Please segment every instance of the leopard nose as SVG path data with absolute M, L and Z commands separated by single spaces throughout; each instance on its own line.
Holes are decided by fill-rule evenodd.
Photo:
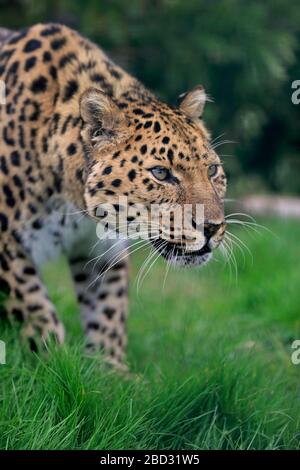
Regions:
M 209 241 L 218 231 L 222 225 L 220 222 L 220 224 L 210 223 L 205 223 L 204 226 L 204 234 L 205 236 L 207 241 Z

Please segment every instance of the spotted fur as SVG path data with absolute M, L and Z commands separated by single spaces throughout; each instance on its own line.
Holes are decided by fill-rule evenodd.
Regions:
M 40 268 L 43 259 L 63 251 L 68 257 L 81 310 L 83 327 L 87 337 L 87 348 L 91 351 L 102 349 L 111 362 L 119 363 L 123 360 L 126 337 L 128 262 L 125 258 L 99 277 L 99 273 L 109 262 L 109 255 L 102 257 L 101 265 L 95 270 L 89 261 L 99 253 L 110 252 L 105 244 L 98 244 L 95 252 L 90 251 L 95 244 L 95 210 L 98 205 L 108 201 L 115 204 L 119 196 L 127 196 L 130 204 L 142 203 L 148 206 L 152 203 L 203 203 L 205 207 L 205 247 L 192 252 L 187 239 L 183 247 L 170 239 L 163 249 L 156 241 L 153 246 L 165 257 L 175 252 L 178 264 L 200 264 L 209 258 L 211 250 L 219 245 L 225 230 L 223 208 L 226 180 L 220 161 L 212 147 L 209 135 L 201 119 L 205 98 L 205 91 L 200 87 L 182 96 L 178 108 L 165 105 L 135 79 L 111 61 L 101 49 L 69 28 L 56 24 L 40 24 L 16 33 L 0 28 L 0 78 L 6 85 L 6 105 L 0 105 L 0 289 L 8 296 L 5 307 L 10 320 L 23 323 L 23 334 L 35 352 L 52 335 L 61 343 L 64 338 L 64 330 L 41 279 Z M 150 170 L 156 166 L 162 166 L 172 171 L 172 178 L 167 182 L 158 181 Z M 218 170 L 209 177 L 208 170 L 213 164 Z

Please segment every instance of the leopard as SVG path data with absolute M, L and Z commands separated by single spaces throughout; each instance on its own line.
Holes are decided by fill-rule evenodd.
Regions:
M 55 23 L 43 23 L 14 31 L 0 27 L 0 79 L 5 89 L 5 100 L 0 105 L 0 290 L 4 295 L 2 314 L 14 325 L 18 325 L 21 338 L 34 353 L 39 353 L 53 337 L 58 345 L 64 342 L 65 330 L 44 281 L 43 267 L 45 262 L 63 254 L 68 261 L 78 303 L 87 354 L 98 354 L 115 367 L 126 367 L 130 240 L 124 236 L 117 242 L 97 236 L 97 227 L 104 223 L 97 210 L 101 204 L 110 204 L 117 213 L 125 209 L 118 202 L 121 196 L 126 199 L 130 208 L 139 203 L 148 209 L 152 205 L 188 205 L 193 209 L 199 203 L 204 209 L 203 224 L 193 223 L 186 237 L 163 236 L 160 221 L 158 235 L 149 238 L 148 243 L 156 253 L 177 266 L 201 266 L 211 259 L 213 253 L 222 243 L 226 229 L 224 203 L 227 182 L 222 162 L 213 145 L 211 134 L 203 122 L 203 113 L 208 97 L 201 84 L 180 95 L 176 104 L 167 104 L 111 59 L 100 47 L 66 25 Z M 131 223 L 137 215 L 126 216 Z

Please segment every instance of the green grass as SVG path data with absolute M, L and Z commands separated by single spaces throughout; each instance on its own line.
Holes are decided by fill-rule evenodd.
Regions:
M 300 434 L 299 367 L 291 363 L 291 342 L 300 336 L 300 305 L 299 301 L 300 223 L 274 220 L 266 223 L 276 236 L 264 231 L 259 234 L 235 231 L 250 248 L 254 262 L 246 253 L 246 260 L 237 250 L 238 280 L 220 260 L 211 263 L 203 269 L 183 270 L 170 270 L 164 288 L 165 265 L 162 259 L 148 275 L 138 295 L 133 282 L 131 294 L 128 359 L 136 378 L 124 379 L 104 369 L 98 359 L 84 358 L 81 353 L 82 341 L 78 312 L 65 263 L 49 266 L 46 273 L 51 294 L 67 327 L 67 345 L 47 358 L 35 358 L 23 352 L 17 340 L 17 333 L 7 325 L 1 326 L 0 339 L 7 341 L 7 364 L 0 367 L 0 448 L 5 449 L 261 449 L 300 448 Z M 133 279 L 143 259 L 141 255 L 132 263 Z

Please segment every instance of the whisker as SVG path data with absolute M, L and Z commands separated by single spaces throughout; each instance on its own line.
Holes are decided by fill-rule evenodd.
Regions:
M 233 252 L 232 244 L 230 240 L 224 240 L 224 238 L 222 242 L 227 249 L 228 264 L 230 268 L 230 278 L 232 278 L 232 272 L 231 265 L 234 270 L 235 276 L 236 283 L 238 274 L 237 269 L 237 264 L 236 259 Z
M 250 219 L 254 222 L 256 222 L 255 218 L 252 216 L 246 213 L 240 212 L 235 212 L 233 213 L 227 214 L 225 217 L 225 219 L 228 219 L 229 217 L 238 216 L 242 216 Z M 233 201 L 235 201 L 234 198 Z
M 147 270 L 144 274 L 142 278 L 141 279 L 139 286 L 138 284 L 138 290 L 140 286 L 144 281 L 151 269 L 154 265 L 157 260 L 158 260 L 160 256 L 160 252 L 158 250 L 156 253 L 157 255 L 149 266 Z M 167 243 L 167 242 L 160 244 L 160 248 L 163 248 Z
M 111 263 L 108 264 L 107 268 L 103 271 L 89 284 L 87 288 L 88 288 L 94 284 L 102 277 L 104 277 L 107 272 L 130 255 L 131 255 L 140 249 L 148 243 L 148 241 L 142 240 L 141 241 L 141 242 L 145 242 L 140 246 L 139 246 L 132 251 L 129 250 L 128 247 L 116 255 L 111 262 Z M 124 257 L 122 255 L 125 253 Z
M 125 238 L 117 239 L 115 243 L 114 243 L 104 252 L 91 259 L 86 263 L 85 267 L 86 267 L 92 262 L 96 260 L 97 260 L 94 266 L 93 271 L 99 260 L 102 258 L 108 253 L 115 248 L 118 244 L 122 243 L 126 243 L 126 241 L 134 239 L 135 241 L 135 238 L 131 237 L 133 238 L 128 237 L 127 239 Z M 147 235 L 147 236 L 146 240 L 143 239 L 145 242 L 157 237 L 149 237 L 149 232 L 140 232 L 139 235 Z M 99 239 L 99 241 L 97 241 L 92 249 L 92 251 L 93 251 L 100 241 L 105 243 L 106 239 Z
M 251 258 L 253 264 L 253 255 L 251 251 L 247 245 L 236 235 L 228 231 L 227 231 L 225 235 L 226 236 L 229 238 L 233 238 L 235 240 L 235 244 L 239 247 L 243 254 L 244 256 L 244 253 L 241 247 L 241 246 L 245 248 L 246 252 L 247 251 Z
M 224 132 L 220 134 L 211 140 L 210 144 L 211 143 L 212 146 L 217 141 L 226 135 L 225 134 Z
M 254 222 L 242 221 L 238 219 L 229 219 L 231 220 L 226 220 L 226 223 L 231 224 L 239 225 L 252 230 L 259 234 L 262 233 L 257 229 L 263 230 L 267 232 L 273 236 L 277 238 L 279 238 L 272 230 L 265 226 L 261 224 L 255 223 Z
M 219 147 L 226 144 L 236 144 L 237 142 L 229 140 L 222 140 L 218 142 L 217 142 L 211 146 L 212 150 L 214 150 Z
M 228 239 L 227 241 L 229 242 L 230 250 L 230 256 L 232 261 L 233 269 L 234 267 L 235 279 L 236 284 L 238 280 L 238 267 L 236 258 L 233 249 L 232 242 L 233 241 Z
M 139 292 L 140 286 L 142 282 L 142 277 L 147 267 L 157 252 L 154 248 L 152 248 L 146 259 L 143 263 L 140 269 L 136 278 L 136 290 L 138 294 Z
M 174 255 L 175 247 L 173 247 L 172 252 L 173 253 L 169 256 L 167 258 L 165 273 L 163 284 L 163 290 L 165 289 L 165 285 L 167 277 L 168 274 L 171 266 L 171 262 L 170 261 Z M 178 254 L 176 252 L 175 263 L 176 264 Z

